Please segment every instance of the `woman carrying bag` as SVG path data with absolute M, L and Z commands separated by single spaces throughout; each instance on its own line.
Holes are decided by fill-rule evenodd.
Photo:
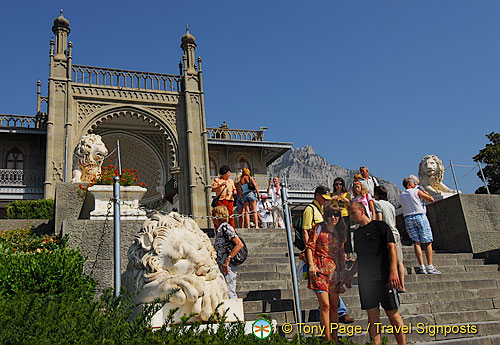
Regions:
M 228 223 L 229 215 L 227 208 L 224 206 L 216 206 L 211 212 L 212 221 L 215 228 L 215 234 L 214 247 L 217 253 L 216 261 L 225 278 L 228 289 L 228 298 L 237 298 L 236 289 L 237 266 L 231 263 L 231 259 L 235 257 L 238 252 L 245 246 L 236 233 L 235 229 Z
M 338 206 L 328 205 L 324 211 L 324 221 L 313 228 L 312 235 L 306 245 L 306 257 L 309 265 L 308 278 L 308 288 L 315 292 L 320 305 L 320 324 L 325 327 L 325 339 L 337 341 L 337 331 L 333 331 L 333 337 L 330 331 L 330 323 L 338 323 L 338 311 L 339 295 L 345 291 L 344 287 L 346 280 L 344 245 L 346 238 L 346 227 L 341 217 L 341 210 Z M 350 288 L 350 284 L 345 286 Z

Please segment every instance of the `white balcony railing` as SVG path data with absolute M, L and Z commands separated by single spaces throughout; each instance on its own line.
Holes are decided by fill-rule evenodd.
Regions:
M 11 169 L 0 169 L 0 186 L 10 186 L 14 187 L 33 186 L 43 186 L 44 178 L 44 172 L 40 170 L 33 170 Z

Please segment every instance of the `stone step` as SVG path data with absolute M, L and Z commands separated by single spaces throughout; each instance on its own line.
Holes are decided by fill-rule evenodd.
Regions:
M 476 298 L 478 299 L 454 300 L 427 302 L 406 303 L 402 301 L 400 311 L 402 315 L 414 315 L 434 313 L 457 312 L 463 311 L 486 310 L 495 309 L 493 300 L 490 298 Z M 246 313 L 265 313 L 283 311 L 294 311 L 293 299 L 282 299 L 271 301 L 244 301 L 244 309 Z M 360 307 L 360 302 L 358 296 L 342 296 L 344 302 L 347 306 L 350 314 L 353 316 L 359 317 L 364 314 Z M 312 296 L 308 298 L 301 298 L 300 305 L 302 310 L 318 309 L 318 301 L 316 297 Z
M 270 272 L 289 273 L 289 264 L 287 259 L 287 262 L 273 263 L 267 263 L 263 262 L 258 264 L 248 259 L 245 263 L 239 267 L 239 272 L 243 273 L 244 272 L 248 273 L 257 272 Z M 436 266 L 442 273 L 452 273 L 475 272 L 498 272 L 498 265 L 457 265 L 459 264 L 451 265 L 443 265 L 437 266 L 437 263 Z M 416 267 L 406 265 L 407 274 L 416 274 Z M 251 264 L 247 264 L 248 261 Z
M 498 271 L 484 271 L 474 272 L 458 271 L 458 267 L 449 266 L 451 271 L 451 274 L 448 270 L 446 265 L 443 274 L 423 275 L 412 274 L 405 277 L 406 281 L 405 284 L 414 282 L 418 283 L 422 282 L 445 281 L 463 281 L 481 279 L 499 279 L 500 275 Z M 290 272 L 285 269 L 285 273 L 274 271 L 265 270 L 265 271 L 256 272 L 246 271 L 238 272 L 238 279 L 241 284 L 252 281 L 275 280 L 286 280 L 291 278 Z
M 472 291 L 466 293 L 464 292 L 464 296 L 476 293 L 480 289 L 499 289 L 498 280 L 494 279 L 486 279 L 482 280 L 462 281 L 444 281 L 420 283 L 407 283 L 406 286 L 408 293 L 401 296 L 410 296 L 401 298 L 410 301 L 412 294 L 418 292 L 428 297 L 437 298 L 447 298 L 447 294 L 456 293 L 456 291 Z M 238 281 L 236 290 L 240 298 L 246 299 L 250 293 L 250 300 L 261 299 L 267 299 L 286 298 L 285 291 L 291 291 L 292 287 L 291 281 L 275 280 L 270 281 L 255 281 L 242 283 Z M 299 294 L 302 296 L 310 293 L 306 281 L 299 282 Z M 358 289 L 355 284 L 351 289 L 346 289 L 346 292 L 341 296 L 352 296 L 358 294 Z M 270 294 L 271 298 L 265 298 L 266 293 Z

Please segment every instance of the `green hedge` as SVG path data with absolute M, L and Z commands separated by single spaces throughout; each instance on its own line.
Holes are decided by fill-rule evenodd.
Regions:
M 133 317 L 135 305 L 131 302 L 132 296 L 115 298 L 109 289 L 99 299 L 95 299 L 95 282 L 81 272 L 84 260 L 76 249 L 67 249 L 65 240 L 54 236 L 38 236 L 28 229 L 11 231 L 0 231 L 0 325 L 0 344 L 32 344 L 41 345 L 75 344 L 126 345 L 138 344 L 151 345 L 220 345 L 224 344 L 235 345 L 299 345 L 306 344 L 315 345 L 325 343 L 322 339 L 313 337 L 287 339 L 275 333 L 263 341 L 244 333 L 244 323 L 223 324 L 224 319 L 214 315 L 213 322 L 220 322 L 217 330 L 209 329 L 200 330 L 200 322 L 185 328 L 183 324 L 175 326 L 168 322 L 161 328 L 153 331 L 150 325 L 151 317 L 164 305 L 164 301 L 146 306 L 143 312 Z M 341 344 L 354 344 L 349 340 L 343 339 Z
M 82 274 L 83 267 L 85 260 L 76 249 L 67 249 L 66 241 L 54 236 L 37 236 L 30 228 L 17 230 L 0 232 L 0 296 L 8 298 L 20 294 L 31 293 L 36 295 L 53 297 L 71 290 L 75 296 L 93 296 L 96 284 L 90 277 Z
M 38 200 L 20 200 L 12 202 L 7 206 L 7 219 L 54 219 L 54 199 L 40 199 Z

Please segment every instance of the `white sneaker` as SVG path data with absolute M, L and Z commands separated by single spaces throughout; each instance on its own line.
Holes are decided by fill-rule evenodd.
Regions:
M 441 272 L 434 267 L 427 267 L 426 272 L 427 270 L 427 274 L 441 274 Z
M 415 267 L 415 273 L 418 274 L 427 274 L 427 272 L 425 268 L 419 267 Z

